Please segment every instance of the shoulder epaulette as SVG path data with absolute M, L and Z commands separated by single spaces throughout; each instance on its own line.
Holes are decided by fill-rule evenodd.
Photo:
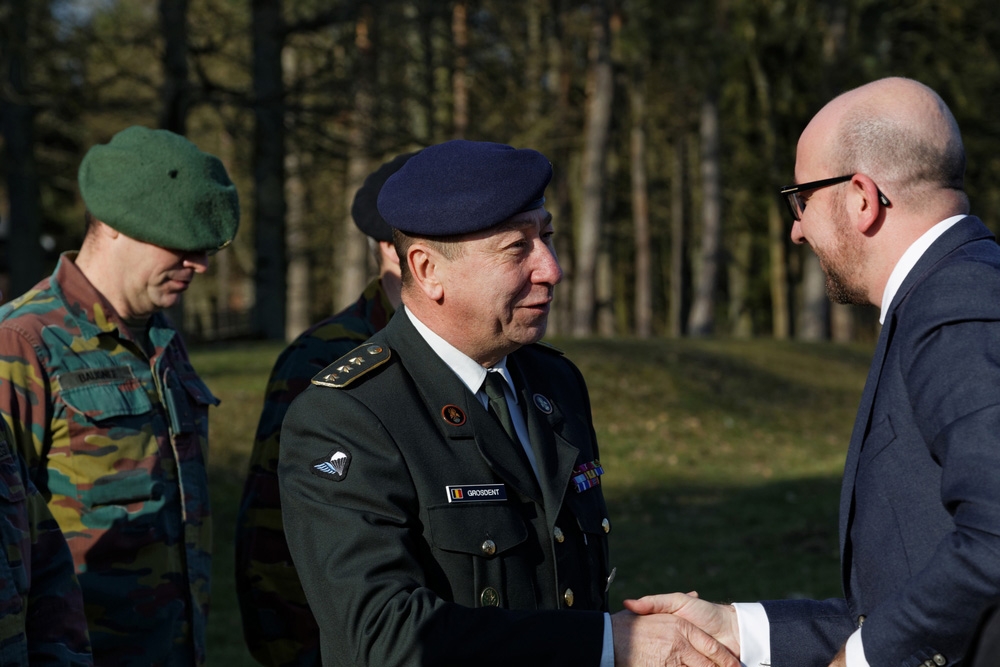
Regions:
M 326 387 L 343 388 L 369 372 L 387 362 L 391 356 L 391 351 L 382 344 L 367 343 L 355 348 L 331 364 L 313 378 L 312 384 Z
M 556 355 L 563 356 L 565 353 L 560 349 L 548 343 L 541 341 L 539 341 L 533 344 L 543 350 Z

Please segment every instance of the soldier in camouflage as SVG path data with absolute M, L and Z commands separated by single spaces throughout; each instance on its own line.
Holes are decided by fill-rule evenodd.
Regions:
M 0 665 L 12 667 L 45 666 L 90 666 L 92 662 L 83 601 L 70 554 L 64 538 L 41 496 L 31 481 L 24 460 L 15 453 L 7 423 L 0 419 L 0 559 Z
M 78 175 L 81 194 L 87 206 L 87 230 L 79 252 L 63 253 L 53 274 L 0 310 L 0 409 L 12 432 L 14 444 L 67 540 L 83 592 L 95 665 L 184 666 L 204 664 L 211 556 L 211 528 L 207 482 L 208 406 L 219 403 L 192 368 L 179 334 L 160 311 L 176 303 L 195 275 L 207 270 L 207 254 L 230 244 L 240 220 L 237 193 L 221 162 L 176 134 L 133 126 L 115 135 L 108 144 L 91 147 L 81 164 Z
M 384 164 L 367 178 L 355 196 L 351 212 L 356 225 L 368 236 L 375 249 L 381 277 L 372 281 L 353 305 L 309 328 L 285 349 L 275 363 L 267 387 L 264 407 L 259 421 L 237 521 L 236 552 L 236 579 L 245 639 L 252 656 L 263 665 L 278 667 L 320 665 L 319 630 L 309 608 L 290 555 L 283 530 L 277 472 L 280 430 L 284 416 L 293 399 L 301 393 L 319 371 L 384 327 L 400 301 L 400 271 L 390 228 L 379 215 L 375 203 L 382 184 L 414 154 L 408 152 Z

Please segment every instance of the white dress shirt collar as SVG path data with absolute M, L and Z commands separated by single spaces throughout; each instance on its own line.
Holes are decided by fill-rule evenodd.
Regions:
M 893 269 L 887 282 L 883 295 L 879 321 L 883 324 L 889 308 L 898 290 L 909 273 L 922 256 L 938 238 L 959 221 L 967 216 L 963 213 L 946 219 L 933 226 L 917 239 L 903 254 Z
M 474 394 L 479 394 L 486 376 L 487 369 L 449 343 L 429 328 L 407 309 L 403 307 L 402 309 L 420 335 L 431 348 L 470 390 Z M 506 366 L 506 356 L 491 368 L 502 375 L 511 391 L 507 397 L 517 403 L 517 397 L 510 374 Z

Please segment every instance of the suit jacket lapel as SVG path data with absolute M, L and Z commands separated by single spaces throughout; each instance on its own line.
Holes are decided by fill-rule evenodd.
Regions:
M 518 450 L 498 423 L 483 407 L 469 389 L 427 344 L 405 314 L 396 314 L 385 330 L 387 343 L 412 377 L 432 419 L 438 426 L 443 436 L 458 448 L 472 446 L 473 442 L 492 470 L 514 489 L 538 503 L 542 503 L 542 493 L 524 454 Z M 457 407 L 465 420 L 460 424 L 450 421 L 444 416 L 447 406 Z

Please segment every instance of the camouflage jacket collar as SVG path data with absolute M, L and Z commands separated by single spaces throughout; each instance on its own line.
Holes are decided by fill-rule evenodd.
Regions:
M 91 283 L 75 263 L 77 251 L 62 252 L 51 281 L 52 287 L 62 300 L 67 310 L 75 317 L 82 336 L 92 338 L 104 333 L 118 334 L 122 338 L 136 342 L 135 336 L 110 303 Z M 157 345 L 165 345 L 173 334 L 173 328 L 168 325 L 161 313 L 154 313 L 151 317 L 148 325 L 151 337 Z M 167 331 L 161 334 L 153 333 L 162 329 Z

